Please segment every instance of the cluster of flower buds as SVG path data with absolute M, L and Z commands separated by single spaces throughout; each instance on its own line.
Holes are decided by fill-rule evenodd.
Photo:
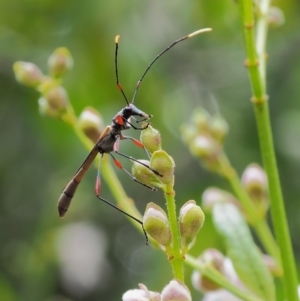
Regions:
M 173 257 L 172 250 L 172 238 L 169 221 L 167 215 L 163 209 L 158 205 L 153 203 L 149 203 L 146 208 L 145 213 L 143 217 L 143 221 L 144 227 L 146 231 L 152 239 L 154 239 L 165 252 L 171 259 Z M 180 210 L 179 217 L 179 222 L 181 241 L 181 255 L 184 257 L 187 252 L 194 244 L 196 240 L 196 236 L 202 227 L 205 219 L 205 216 L 200 206 L 196 205 L 195 201 L 191 200 L 182 206 Z
M 18 82 L 24 85 L 35 89 L 40 92 L 41 95 L 38 101 L 40 112 L 46 116 L 55 117 L 61 117 L 67 109 L 69 101 L 66 90 L 61 86 L 61 82 L 65 73 L 73 67 L 73 60 L 71 55 L 67 49 L 62 47 L 55 50 L 53 54 L 49 57 L 48 64 L 50 75 L 44 75 L 36 65 L 30 62 L 25 62 L 19 61 L 14 64 L 13 69 Z
M 192 300 L 190 291 L 185 284 L 178 280 L 174 279 L 169 284 L 165 286 L 161 293 L 150 291 L 147 288 L 144 284 L 139 284 L 140 289 L 135 289 L 129 290 L 123 294 L 122 300 L 125 301 L 190 301 Z
M 221 252 L 216 249 L 206 249 L 197 259 L 201 265 L 204 272 L 206 268 L 209 270 L 213 269 L 221 274 L 233 284 L 241 289 L 245 289 L 243 284 L 235 270 L 232 262 L 230 258 L 224 256 Z M 192 274 L 192 283 L 195 289 L 199 290 L 200 292 L 204 293 L 203 301 L 213 301 L 217 300 L 240 301 L 240 299 L 224 289 L 219 285 L 206 276 L 196 269 Z M 264 262 L 271 273 L 276 276 L 280 276 L 281 272 L 276 264 L 274 259 L 268 255 L 262 254 Z
M 182 138 L 189 147 L 191 152 L 195 157 L 200 158 L 205 167 L 214 172 L 218 172 L 220 168 L 218 158 L 222 151 L 223 145 L 223 141 L 225 137 L 228 132 L 228 125 L 224 118 L 218 114 L 211 117 L 208 112 L 201 108 L 202 109 L 196 109 L 193 113 L 190 124 L 184 124 L 181 129 L 182 134 Z
M 161 136 L 159 132 L 150 125 L 148 125 L 147 128 L 141 131 L 141 135 L 140 139 L 143 145 L 150 157 L 150 161 L 144 160 L 139 160 L 152 168 L 150 169 L 142 165 L 137 162 L 133 162 L 132 169 L 132 173 L 135 178 L 144 184 L 155 187 L 163 189 L 167 185 L 174 185 L 174 174 L 175 164 L 173 158 L 164 151 L 161 146 Z M 152 171 L 153 170 L 157 171 L 157 175 Z
M 151 126 L 149 124 L 148 127 L 141 132 L 141 142 L 150 156 L 150 161 L 140 160 L 143 163 L 151 167 L 151 170 L 137 162 L 133 162 L 132 173 L 135 178 L 144 184 L 165 190 L 166 185 L 174 185 L 174 171 L 175 165 L 173 160 L 161 147 L 161 136 L 159 132 Z M 159 206 L 153 203 L 148 203 L 143 219 L 143 223 L 146 231 L 159 245 L 166 253 L 172 259 L 172 237 L 168 217 L 164 210 Z M 197 205 L 195 201 L 189 201 L 181 208 L 178 220 L 179 224 L 181 239 L 181 252 L 183 257 L 193 245 L 197 234 L 203 225 L 205 217 L 201 208 Z M 156 171 L 160 175 L 156 175 L 152 170 Z
M 220 273 L 236 286 L 243 287 L 243 286 L 237 275 L 237 274 L 230 259 L 226 257 L 216 249 L 206 249 L 198 258 L 199 263 L 205 268 L 210 269 L 214 269 Z M 224 300 L 235 301 L 240 300 L 230 293 L 221 288 L 220 286 L 198 271 L 198 270 L 193 272 L 192 277 L 192 283 L 195 288 L 205 294 L 204 300 L 208 301 L 213 300 Z

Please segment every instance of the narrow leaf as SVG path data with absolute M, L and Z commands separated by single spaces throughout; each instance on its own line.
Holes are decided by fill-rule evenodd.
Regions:
M 224 239 L 226 244 L 228 255 L 232 261 L 235 269 L 239 277 L 246 287 L 258 296 L 265 300 L 270 301 L 275 300 L 275 289 L 272 277 L 263 261 L 261 254 L 254 242 L 247 224 L 244 218 L 238 209 L 234 205 L 227 203 L 219 203 L 214 206 L 212 211 L 214 223 L 218 231 Z

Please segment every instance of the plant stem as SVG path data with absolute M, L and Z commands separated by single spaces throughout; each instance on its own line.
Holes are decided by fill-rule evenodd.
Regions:
M 184 274 L 183 261 L 184 261 L 181 255 L 180 249 L 181 241 L 178 225 L 176 211 L 176 205 L 174 197 L 175 193 L 172 185 L 166 185 L 166 188 L 164 190 L 167 206 L 168 214 L 170 225 L 173 242 L 172 249 L 173 257 L 171 260 L 172 269 L 173 269 L 174 278 L 178 279 L 184 282 Z
M 274 149 L 269 117 L 268 102 L 263 102 L 259 104 L 255 104 L 255 112 L 259 135 L 261 150 L 263 158 L 265 169 L 268 176 L 271 204 L 270 209 L 276 236 L 280 249 L 284 274 L 283 280 L 286 294 L 287 300 L 292 301 L 298 301 L 297 288 L 298 283 L 294 257 L 289 233 L 284 204 L 280 183 Z
M 259 14 L 257 19 L 256 30 L 257 28 L 256 35 L 256 48 L 259 64 L 259 72 L 261 76 L 261 80 L 263 87 L 264 91 L 266 91 L 266 55 L 265 51 L 266 47 L 266 42 L 268 27 L 268 14 L 271 0 L 262 0 L 258 3 L 260 4 L 259 9 Z
M 249 75 L 252 88 L 253 97 L 252 97 L 258 130 L 259 141 L 265 170 L 268 176 L 271 204 L 271 214 L 277 240 L 279 245 L 284 273 L 283 282 L 285 290 L 287 301 L 298 301 L 297 288 L 298 283 L 294 257 L 289 233 L 281 188 L 276 160 L 272 134 L 270 123 L 269 109 L 267 101 L 268 99 L 266 92 L 265 79 L 265 64 L 264 60 L 267 20 L 265 16 L 268 13 L 270 0 L 260 0 L 260 9 L 263 13 L 264 18 L 260 19 L 257 27 L 259 39 L 257 45 L 259 49 L 255 49 L 253 8 L 253 2 L 250 0 L 239 0 L 240 9 L 243 25 L 243 30 L 247 59 L 246 64 L 248 68 Z

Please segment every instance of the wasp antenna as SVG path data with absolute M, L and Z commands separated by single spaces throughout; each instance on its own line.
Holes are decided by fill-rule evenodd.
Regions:
M 184 41 L 185 40 L 201 33 L 210 31 L 213 29 L 209 28 L 205 28 L 194 32 L 177 40 L 170 45 L 155 57 L 154 59 L 149 65 L 137 83 L 135 91 L 133 96 L 132 103 L 134 102 L 137 93 L 142 81 L 149 70 L 156 61 L 165 53 L 174 46 L 180 42 Z
M 116 44 L 115 53 L 115 65 L 116 81 L 117 87 L 121 92 L 127 104 L 128 106 L 129 104 L 129 102 L 121 85 L 119 81 L 118 70 L 118 63 L 117 59 L 118 55 L 118 45 L 120 37 L 120 35 L 117 35 L 115 38 L 115 46 Z
M 205 29 L 201 29 L 194 32 L 188 35 L 187 38 L 190 38 L 194 36 L 205 32 L 209 32 L 213 30 L 210 28 L 203 28 Z
M 120 35 L 117 35 L 115 38 L 115 43 L 118 44 L 120 37 Z

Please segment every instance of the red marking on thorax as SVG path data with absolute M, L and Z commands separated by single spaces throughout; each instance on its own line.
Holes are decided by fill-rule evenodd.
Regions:
M 122 117 L 119 115 L 116 117 L 116 120 L 117 124 L 122 125 L 120 126 L 124 125 L 124 121 Z

